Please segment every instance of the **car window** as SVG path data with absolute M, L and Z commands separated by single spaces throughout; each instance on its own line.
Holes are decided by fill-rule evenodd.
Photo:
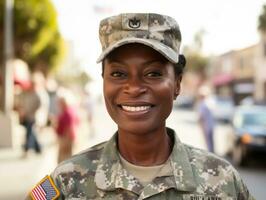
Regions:
M 243 125 L 246 126 L 266 126 L 266 114 L 262 113 L 253 113 L 255 114 L 251 113 L 253 114 L 248 114 L 244 115 L 243 121 Z

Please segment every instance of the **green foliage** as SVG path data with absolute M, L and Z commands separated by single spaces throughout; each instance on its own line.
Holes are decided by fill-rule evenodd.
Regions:
M 65 44 L 59 32 L 57 32 L 53 37 L 47 44 L 45 48 L 36 55 L 32 56 L 30 60 L 29 61 L 29 65 L 31 66 L 35 66 L 35 68 L 45 72 L 54 72 L 59 65 L 60 62 L 63 58 L 65 54 Z
M 195 72 L 204 73 L 206 69 L 208 62 L 208 58 L 201 55 L 201 54 L 194 52 L 188 52 L 186 55 L 187 62 L 187 66 L 188 70 L 195 71 Z
M 192 45 L 188 46 L 185 47 L 183 51 L 186 58 L 187 62 L 186 66 L 187 70 L 196 72 L 204 76 L 209 60 L 209 58 L 203 55 L 202 52 L 203 41 L 203 36 L 205 33 L 205 31 L 203 30 L 199 30 L 194 36 L 194 40 Z
M 259 30 L 265 33 L 266 31 L 266 5 L 264 5 L 262 9 L 262 11 L 258 19 L 258 30 Z
M 58 32 L 57 17 L 56 12 L 50 0 L 14 0 L 14 49 L 15 57 L 22 59 L 28 63 L 29 63 L 31 69 L 40 68 L 45 72 L 47 72 L 54 68 L 62 55 L 63 50 L 62 39 Z M 3 35 L 3 12 L 0 12 L 0 39 Z M 4 10 L 4 0 L 0 0 L 0 10 Z M 0 48 L 0 54 L 3 54 L 2 49 L 4 48 Z M 0 45 L 2 45 L 1 40 Z M 1 62 L 2 60 L 0 56 Z

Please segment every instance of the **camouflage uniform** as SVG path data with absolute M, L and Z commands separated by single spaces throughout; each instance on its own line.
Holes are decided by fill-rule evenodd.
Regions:
M 181 143 L 173 130 L 167 129 L 168 134 L 173 144 L 173 148 L 169 159 L 172 170 L 172 174 L 154 178 L 152 182 L 144 187 L 140 182 L 125 169 L 121 163 L 117 146 L 118 132 L 107 142 L 95 146 L 61 163 L 51 175 L 54 182 L 60 193 L 58 199 L 116 199 L 125 199 L 129 200 L 134 199 L 163 199 L 212 200 L 232 199 L 243 200 L 251 200 L 255 199 L 249 193 L 236 170 L 226 161 L 210 153 Z M 178 63 L 179 50 L 181 39 L 179 27 L 174 19 L 170 17 L 156 14 L 131 14 L 118 15 L 102 20 L 100 27 L 100 38 L 103 51 L 98 60 L 100 62 L 113 50 L 118 47 L 130 43 L 140 43 L 149 46 L 163 55 L 173 63 Z
M 168 129 L 168 133 L 174 144 L 170 158 L 169 157 L 173 174 L 168 176 L 158 177 L 145 187 L 140 184 L 138 180 L 128 173 L 121 164 L 117 147 L 117 133 L 107 142 L 95 146 L 75 156 L 59 165 L 52 174 L 52 178 L 60 191 L 60 195 L 59 199 L 149 199 L 170 199 L 209 200 L 220 200 L 224 199 L 229 200 L 233 199 L 242 200 L 250 200 L 254 199 L 249 193 L 235 169 L 226 161 L 210 153 L 181 143 L 173 130 Z

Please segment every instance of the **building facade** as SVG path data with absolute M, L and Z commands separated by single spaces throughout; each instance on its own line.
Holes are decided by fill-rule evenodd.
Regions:
M 209 75 L 213 84 L 215 91 L 218 95 L 225 96 L 232 96 L 234 101 L 236 105 L 241 104 L 242 101 L 249 98 L 254 100 L 254 101 L 262 103 L 266 101 L 266 47 L 262 41 L 258 43 L 243 49 L 231 51 L 225 53 L 212 59 L 210 63 L 209 71 Z

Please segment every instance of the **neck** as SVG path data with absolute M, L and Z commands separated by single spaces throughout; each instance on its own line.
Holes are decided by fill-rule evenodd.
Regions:
M 119 151 L 122 156 L 128 161 L 133 164 L 143 166 L 151 166 L 163 164 L 168 158 L 171 152 L 171 141 L 168 135 L 165 127 L 162 128 L 149 133 L 143 134 L 130 133 L 119 129 L 118 134 L 118 139 Z

